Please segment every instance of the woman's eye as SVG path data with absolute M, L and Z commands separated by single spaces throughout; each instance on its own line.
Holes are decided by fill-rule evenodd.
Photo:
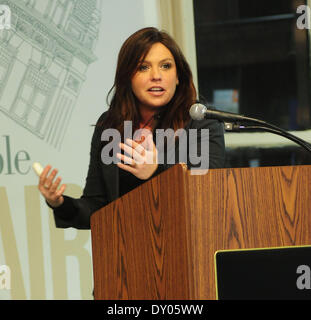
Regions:
M 145 71 L 149 68 L 148 67 L 147 65 L 142 65 L 138 67 L 138 70 L 141 71 Z
M 171 68 L 171 63 L 166 63 L 162 65 L 162 68 L 167 69 Z

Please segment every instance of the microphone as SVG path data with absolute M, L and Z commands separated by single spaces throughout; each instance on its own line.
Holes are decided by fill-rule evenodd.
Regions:
M 213 109 L 209 109 L 204 105 L 200 103 L 196 103 L 191 106 L 191 107 L 189 111 L 190 115 L 193 120 L 202 120 L 207 118 L 210 119 L 216 119 L 222 121 L 230 121 L 228 122 L 237 121 L 246 121 L 246 120 L 250 121 L 252 119 L 245 117 L 245 116 L 233 113 L 214 110 Z
M 231 131 L 236 131 L 238 132 L 250 130 L 256 130 L 265 131 L 279 135 L 284 137 L 294 142 L 303 147 L 307 151 L 311 152 L 311 144 L 299 138 L 276 126 L 261 120 L 253 118 L 247 117 L 246 116 L 228 112 L 219 111 L 212 109 L 207 108 L 206 106 L 198 102 L 190 106 L 189 114 L 193 120 L 214 119 L 225 122 L 225 126 L 226 130 Z M 255 126 L 248 126 L 247 123 L 257 124 Z M 240 122 L 245 124 L 243 126 L 238 123 Z

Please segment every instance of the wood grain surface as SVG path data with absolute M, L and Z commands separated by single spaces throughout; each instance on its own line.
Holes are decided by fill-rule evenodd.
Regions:
M 214 255 L 217 250 L 229 249 L 260 248 L 311 244 L 311 197 L 310 193 L 311 173 L 311 166 L 271 167 L 227 169 L 212 169 L 205 175 L 193 175 L 181 165 L 175 166 L 95 213 L 91 219 L 94 277 L 95 299 L 216 299 L 215 284 Z

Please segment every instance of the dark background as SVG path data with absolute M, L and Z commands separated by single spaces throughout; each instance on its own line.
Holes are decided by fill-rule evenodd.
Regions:
M 304 130 L 311 129 L 310 100 L 309 30 L 301 30 L 297 28 L 296 23 L 299 16 L 296 12 L 298 5 L 306 5 L 306 1 L 300 0 L 193 0 L 194 8 L 199 89 L 200 95 L 209 103 L 213 103 L 213 90 L 218 89 L 236 89 L 239 93 L 239 113 L 266 121 L 286 130 Z M 256 146 L 256 141 L 250 141 L 254 147 L 234 149 L 227 147 L 227 154 L 226 167 L 245 167 L 254 165 L 253 159 L 260 166 L 311 164 L 311 156 L 300 147 L 289 147 L 265 149 Z

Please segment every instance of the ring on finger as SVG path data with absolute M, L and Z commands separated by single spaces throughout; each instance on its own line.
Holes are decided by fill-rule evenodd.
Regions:
M 143 146 L 139 145 L 135 148 L 135 151 L 141 155 L 142 155 L 145 149 Z
M 44 186 L 45 189 L 48 189 L 49 187 L 46 183 Z

